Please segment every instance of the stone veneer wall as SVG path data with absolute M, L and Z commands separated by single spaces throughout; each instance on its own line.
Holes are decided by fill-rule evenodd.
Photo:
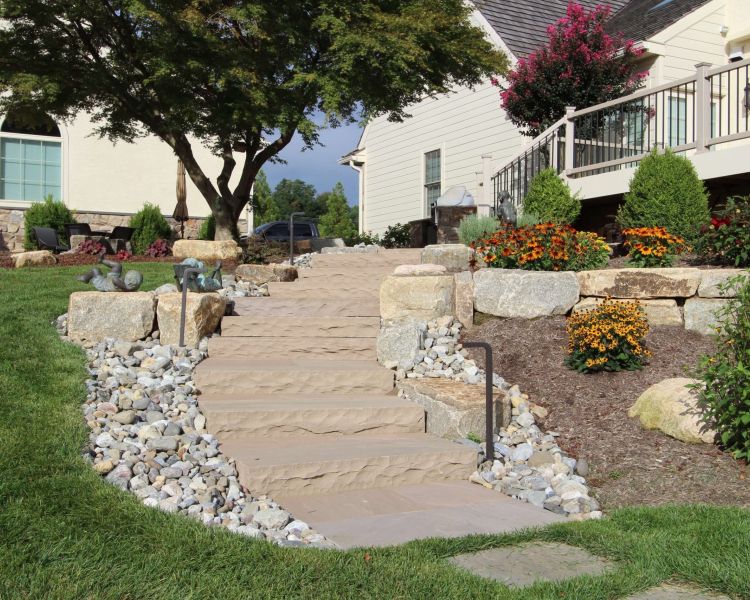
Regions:
M 13 208 L 0 208 L 0 251 L 18 252 L 23 250 L 24 228 L 24 215 L 25 209 Z M 100 213 L 80 211 L 74 211 L 77 222 L 90 224 L 91 228 L 95 230 L 109 230 L 117 226 L 127 226 L 132 215 L 128 214 L 104 212 Z M 186 239 L 196 239 L 201 223 L 206 219 L 194 217 L 186 221 L 184 232 Z M 165 215 L 168 222 L 173 229 L 175 238 L 179 238 L 180 226 L 171 216 Z M 243 233 L 246 229 L 246 220 L 239 220 L 239 230 Z

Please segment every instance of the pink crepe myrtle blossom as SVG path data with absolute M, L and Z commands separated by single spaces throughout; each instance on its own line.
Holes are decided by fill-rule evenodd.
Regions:
M 619 35 L 606 33 L 605 26 L 610 9 L 601 5 L 590 11 L 572 1 L 568 6 L 565 16 L 547 28 L 548 43 L 518 61 L 516 68 L 506 75 L 507 86 L 500 93 L 502 106 L 512 121 L 529 135 L 536 136 L 564 114 L 566 106 L 587 107 L 633 93 L 640 87 L 648 72 L 637 69 L 636 60 L 643 55 L 644 49 Z

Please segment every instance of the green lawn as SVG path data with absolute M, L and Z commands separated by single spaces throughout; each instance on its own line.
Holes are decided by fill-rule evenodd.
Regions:
M 86 288 L 72 278 L 86 267 L 0 272 L 0 598 L 183 599 L 223 598 L 427 598 L 597 599 L 618 598 L 669 579 L 689 582 L 739 598 L 750 598 L 750 511 L 697 506 L 620 510 L 604 521 L 562 525 L 514 536 L 477 536 L 461 539 L 416 542 L 394 548 L 343 552 L 302 549 L 288 549 L 207 528 L 196 522 L 143 507 L 135 498 L 104 483 L 79 457 L 88 435 L 79 407 L 84 397 L 85 362 L 82 350 L 60 341 L 50 322 L 65 310 L 69 292 Z M 561 584 L 539 584 L 519 592 L 459 571 L 442 560 L 457 553 L 516 543 L 528 539 L 565 541 L 617 561 L 617 570 L 603 577 L 580 577 Z M 171 279 L 171 265 L 142 264 L 147 290 Z

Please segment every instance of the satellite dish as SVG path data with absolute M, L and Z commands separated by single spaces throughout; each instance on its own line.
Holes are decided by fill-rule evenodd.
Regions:
M 450 188 L 437 199 L 436 206 L 440 207 L 459 206 L 474 206 L 474 201 L 473 196 L 468 192 L 465 186 L 461 185 L 457 185 Z

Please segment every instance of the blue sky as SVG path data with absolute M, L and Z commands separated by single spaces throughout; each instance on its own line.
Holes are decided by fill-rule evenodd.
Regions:
M 358 186 L 357 173 L 351 167 L 338 165 L 338 159 L 356 147 L 362 130 L 359 125 L 354 124 L 333 129 L 323 130 L 320 135 L 321 146 L 317 146 L 310 150 L 302 151 L 303 146 L 299 135 L 278 155 L 287 161 L 287 164 L 266 164 L 263 169 L 272 188 L 282 179 L 300 179 L 313 185 L 319 193 L 331 190 L 339 180 L 344 186 L 349 204 L 356 204 L 358 200 Z

